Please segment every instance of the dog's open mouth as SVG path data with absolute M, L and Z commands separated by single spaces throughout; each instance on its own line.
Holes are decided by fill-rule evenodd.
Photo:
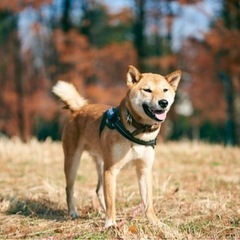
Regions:
M 166 117 L 167 113 L 166 111 L 157 109 L 154 109 L 150 107 L 146 104 L 143 104 L 142 106 L 146 115 L 153 119 L 157 121 L 164 121 Z

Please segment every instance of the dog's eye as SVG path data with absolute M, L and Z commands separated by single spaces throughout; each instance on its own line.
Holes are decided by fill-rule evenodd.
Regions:
M 164 90 L 163 88 L 163 92 L 167 92 L 168 90 L 166 87 Z
M 152 92 L 152 90 L 148 88 L 144 88 L 146 89 L 143 89 L 143 91 L 150 93 Z

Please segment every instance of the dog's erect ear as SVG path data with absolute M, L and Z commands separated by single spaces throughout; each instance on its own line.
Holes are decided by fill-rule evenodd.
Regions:
M 175 71 L 171 73 L 164 77 L 166 78 L 166 79 L 170 84 L 175 91 L 177 90 L 178 85 L 181 78 L 181 74 L 182 74 L 181 70 L 176 70 L 178 71 Z
M 138 69 L 131 65 L 128 67 L 127 76 L 127 85 L 130 87 L 138 82 L 141 78 L 141 74 L 138 70 Z

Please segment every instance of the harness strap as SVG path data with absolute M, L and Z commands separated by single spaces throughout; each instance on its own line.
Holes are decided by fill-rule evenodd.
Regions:
M 141 140 L 134 137 L 132 133 L 127 130 L 123 125 L 121 121 L 118 108 L 109 108 L 103 115 L 103 117 L 100 125 L 99 132 L 99 136 L 101 136 L 101 134 L 105 126 L 106 126 L 111 129 L 115 129 L 126 138 L 131 141 L 141 145 L 150 146 L 151 146 L 154 148 L 156 144 L 156 137 L 154 140 L 146 141 Z
M 136 121 L 129 112 L 128 110 L 127 112 L 127 122 L 132 125 L 132 126 L 136 128 L 136 130 L 132 132 L 132 135 L 135 136 L 141 133 L 149 132 L 153 132 L 157 130 L 160 126 L 161 125 L 157 123 L 157 124 L 152 125 L 142 124 Z

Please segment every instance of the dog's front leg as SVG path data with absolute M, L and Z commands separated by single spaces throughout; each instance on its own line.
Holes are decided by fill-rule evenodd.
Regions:
M 106 207 L 106 216 L 105 227 L 108 228 L 108 227 L 116 225 L 116 219 L 115 202 L 116 184 L 116 175 L 117 175 L 116 171 L 109 169 L 105 169 L 104 172 L 104 192 Z
M 151 223 L 153 224 L 157 224 L 159 221 L 159 220 L 156 215 L 153 206 L 152 186 L 152 174 L 151 169 L 152 171 L 152 166 L 146 165 L 144 161 L 139 160 L 140 162 L 140 164 L 138 164 L 136 169 L 137 171 L 139 186 L 140 193 L 145 207 L 145 212 L 146 216 Z

